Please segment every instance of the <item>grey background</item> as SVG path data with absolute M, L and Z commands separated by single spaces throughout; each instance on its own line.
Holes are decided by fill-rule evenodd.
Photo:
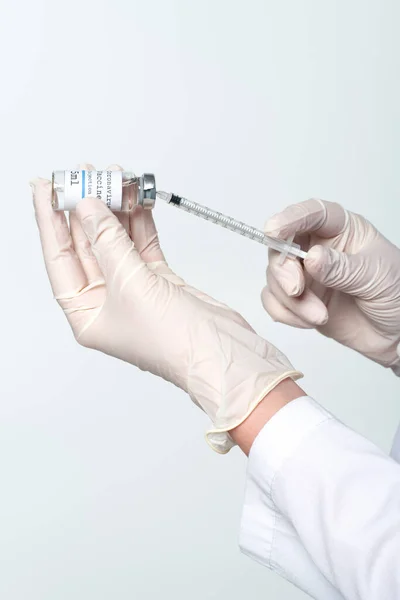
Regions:
M 155 171 L 160 185 L 261 227 L 266 218 L 290 203 L 315 196 L 337 201 L 369 217 L 391 240 L 399 242 L 399 34 L 400 5 L 395 1 L 281 1 L 252 0 L 24 1 L 19 3 L 3 2 L 0 35 L 2 86 L 0 105 L 2 184 L 1 250 L 0 555 L 0 596 L 9 600 L 168 598 L 299 599 L 305 595 L 238 553 L 237 542 L 246 462 L 238 450 L 223 458 L 212 453 L 202 438 L 208 420 L 175 388 L 116 360 L 78 347 L 51 293 L 44 270 L 27 181 L 34 175 L 50 176 L 53 168 L 73 168 L 78 161 L 92 161 L 99 169 L 114 161 L 138 172 Z M 392 374 L 313 332 L 296 331 L 270 321 L 259 302 L 266 264 L 266 249 L 161 204 L 155 212 L 163 246 L 172 267 L 192 284 L 239 309 L 259 332 L 278 345 L 306 375 L 303 387 L 348 424 L 388 450 L 399 417 L 398 382 Z

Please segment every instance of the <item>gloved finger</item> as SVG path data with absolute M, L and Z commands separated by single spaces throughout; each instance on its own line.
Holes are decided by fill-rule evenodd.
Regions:
M 293 327 L 305 329 L 310 329 L 314 327 L 302 319 L 297 315 L 292 312 L 281 303 L 277 299 L 267 287 L 264 287 L 261 294 L 262 303 L 264 308 L 274 321 L 286 324 Z
M 339 204 L 317 199 L 311 199 L 288 207 L 280 213 L 274 216 L 267 221 L 264 229 L 266 234 L 275 237 L 285 239 L 293 235 L 300 235 L 312 232 L 318 232 L 318 235 L 324 238 L 335 237 L 343 231 L 347 222 L 347 213 Z
M 284 291 L 288 296 L 297 297 L 303 293 L 305 286 L 304 272 L 301 264 L 299 260 L 288 259 L 283 263 L 281 263 L 281 255 L 279 252 L 269 249 L 269 257 L 268 270 L 274 277 Z
M 86 198 L 78 203 L 76 210 L 76 215 L 88 239 L 103 274 L 107 282 L 113 281 L 117 276 L 125 282 L 142 271 L 144 275 L 148 275 L 149 271 L 124 228 L 117 218 L 101 200 L 90 198 Z
M 145 210 L 142 206 L 137 206 L 130 216 L 130 225 L 131 237 L 142 259 L 147 263 L 154 262 L 165 261 L 165 258 L 160 246 L 158 235 L 151 210 Z
M 79 258 L 87 277 L 88 283 L 90 284 L 94 282 L 103 280 L 102 272 L 92 251 L 91 246 L 74 212 L 71 212 L 69 216 L 69 222 L 71 235 L 75 251 Z M 79 170 L 93 171 L 96 170 L 95 166 L 90 163 L 81 163 L 77 166 Z
M 138 205 L 132 212 L 127 215 L 129 223 L 128 231 L 142 259 L 147 263 L 156 263 L 165 261 L 164 255 L 160 247 L 158 235 L 151 210 L 145 210 Z M 112 165 L 107 169 L 112 170 L 124 170 L 118 165 Z M 136 190 L 132 185 L 132 193 L 136 194 Z
M 323 303 L 310 289 L 306 288 L 303 294 L 297 298 L 288 296 L 281 287 L 270 271 L 267 275 L 267 280 L 268 288 L 278 301 L 286 308 L 292 312 L 304 321 L 314 327 L 324 325 L 328 319 L 328 312 L 326 307 Z
M 61 211 L 55 211 L 52 206 L 52 185 L 50 181 L 39 178 L 31 182 L 33 193 L 36 221 L 38 225 L 46 267 L 53 291 L 55 297 L 74 294 L 84 289 L 88 282 L 86 275 L 79 258 L 75 251 L 65 214 Z
M 89 284 L 95 282 L 105 280 L 96 258 L 93 253 L 90 243 L 75 213 L 71 211 L 69 218 L 70 226 L 70 230 L 74 248 L 84 270 Z
M 116 212 L 114 213 L 123 226 L 126 231 L 127 231 L 128 235 L 131 235 L 130 228 L 129 212 L 124 212 L 120 211 L 122 212 Z M 111 171 L 121 171 L 125 170 L 121 166 L 116 164 L 111 164 L 113 165 L 108 166 L 106 170 Z M 133 189 L 131 190 L 125 190 L 124 193 L 130 193 L 134 194 L 135 193 Z
M 310 249 L 304 262 L 306 269 L 313 279 L 326 286 L 363 299 L 367 299 L 375 293 L 374 287 L 371 283 L 379 281 L 379 275 L 376 268 L 368 262 L 363 254 L 348 254 L 329 248 L 318 245 Z

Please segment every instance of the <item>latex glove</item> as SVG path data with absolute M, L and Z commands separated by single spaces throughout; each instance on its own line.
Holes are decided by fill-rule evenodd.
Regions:
M 234 444 L 227 432 L 241 423 L 278 383 L 289 377 L 295 379 L 301 376 L 282 353 L 255 333 L 248 323 L 236 312 L 188 286 L 169 269 L 162 254 L 151 213 L 138 207 L 124 227 L 113 213 L 98 199 L 85 199 L 78 204 L 76 212 L 70 216 L 71 235 L 64 215 L 51 208 L 51 183 L 45 180 L 37 180 L 34 184 L 34 200 L 46 266 L 55 297 L 64 311 L 78 343 L 102 351 L 161 377 L 187 392 L 193 401 L 205 411 L 212 420 L 213 428 L 207 434 L 208 443 L 218 452 L 226 453 Z
M 345 211 L 339 204 L 312 199 L 305 202 L 291 206 L 268 221 L 265 228 L 267 234 L 283 238 L 296 234 L 296 240 L 308 253 L 303 265 L 297 260 L 287 260 L 280 266 L 277 252 L 270 252 L 267 273 L 267 285 L 262 294 L 263 304 L 274 320 L 302 328 L 315 328 L 323 334 L 336 340 L 400 374 L 400 360 L 397 352 L 400 339 L 400 250 L 385 238 L 362 216 Z

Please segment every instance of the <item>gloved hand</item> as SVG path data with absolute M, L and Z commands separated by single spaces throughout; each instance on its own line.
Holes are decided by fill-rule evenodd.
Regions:
M 315 328 L 323 334 L 359 352 L 400 375 L 400 362 L 398 354 L 398 346 L 400 339 L 400 250 L 385 238 L 362 216 L 345 211 L 339 204 L 313 199 L 290 207 L 267 221 L 266 234 L 284 239 L 296 233 L 296 239 L 308 253 L 303 265 L 297 260 L 286 260 L 281 266 L 277 252 L 270 252 L 267 274 L 267 285 L 262 294 L 263 305 L 273 319 L 299 328 Z
M 301 376 L 280 351 L 258 336 L 241 316 L 229 308 L 187 285 L 168 268 L 161 250 L 151 213 L 138 207 L 123 226 L 115 215 L 98 199 L 85 199 L 79 203 L 75 214 L 70 215 L 70 232 L 64 214 L 53 211 L 51 204 L 51 183 L 41 179 L 33 182 L 35 208 L 47 270 L 54 294 L 65 314 L 79 343 L 123 360 L 163 378 L 187 392 L 193 401 L 207 413 L 213 422 L 213 429 L 207 433 L 208 442 L 217 452 L 226 453 L 234 444 L 227 432 L 241 423 L 276 385 L 287 378 L 295 379 Z

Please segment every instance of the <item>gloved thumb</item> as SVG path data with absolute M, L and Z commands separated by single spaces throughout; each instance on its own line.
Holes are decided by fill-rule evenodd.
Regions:
M 371 275 L 369 265 L 365 255 L 359 254 L 348 254 L 326 247 L 320 245 L 316 245 L 309 250 L 304 261 L 305 268 L 314 280 L 326 286 L 360 298 L 365 298 L 371 283 Z
M 109 282 L 117 273 L 125 279 L 127 274 L 132 275 L 138 270 L 147 268 L 123 226 L 118 219 L 101 200 L 94 198 L 86 198 L 78 203 L 76 209 L 76 215 L 91 245 L 93 253 L 97 260 L 104 276 L 105 280 Z

